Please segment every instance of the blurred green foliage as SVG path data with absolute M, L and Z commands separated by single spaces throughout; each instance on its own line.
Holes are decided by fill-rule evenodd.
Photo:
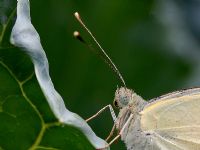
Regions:
M 68 108 L 72 111 L 77 113 L 84 118 L 88 118 L 95 113 L 101 108 L 106 105 L 112 103 L 116 87 L 121 84 L 109 67 L 72 36 L 74 30 L 78 30 L 87 39 L 91 39 L 88 35 L 82 28 L 73 16 L 74 12 L 78 11 L 87 25 L 89 27 L 103 47 L 118 67 L 122 74 L 128 86 L 140 95 L 147 100 L 175 90 L 197 85 L 196 82 L 188 82 L 192 75 L 197 65 L 188 59 L 193 55 L 182 56 L 177 53 L 166 39 L 167 29 L 158 19 L 159 11 L 159 6 L 157 1 L 147 0 L 140 1 L 126 0 L 121 0 L 117 1 L 113 0 L 87 0 L 83 1 L 79 0 L 31 0 L 31 8 L 32 22 L 40 35 L 43 46 L 49 59 L 51 76 L 56 88 L 63 97 Z M 99 137 L 103 138 L 107 136 L 112 126 L 111 116 L 108 111 L 89 123 Z M 111 146 L 111 149 L 124 149 L 124 144 L 119 141 Z

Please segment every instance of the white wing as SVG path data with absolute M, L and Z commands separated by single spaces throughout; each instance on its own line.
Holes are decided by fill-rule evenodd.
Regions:
M 153 146 L 154 144 L 162 150 L 200 150 L 200 92 L 199 88 L 194 88 L 196 89 L 191 89 L 180 92 L 172 93 L 174 94 L 169 94 L 154 101 L 146 106 L 141 113 L 141 129 L 147 133 L 151 133 L 151 138 Z

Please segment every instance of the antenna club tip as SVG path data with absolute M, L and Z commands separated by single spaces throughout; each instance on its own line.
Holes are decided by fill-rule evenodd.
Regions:
M 78 31 L 74 31 L 74 34 L 73 32 L 74 37 L 76 37 L 80 36 L 80 33 Z
M 80 16 L 78 12 L 75 12 L 74 15 L 76 18 L 80 18 Z

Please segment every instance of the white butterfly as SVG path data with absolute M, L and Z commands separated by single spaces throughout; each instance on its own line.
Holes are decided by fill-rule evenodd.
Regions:
M 119 105 L 120 111 L 116 123 L 117 128 L 121 131 L 121 139 L 126 143 L 127 149 L 132 150 L 200 150 L 200 120 L 199 116 L 200 112 L 200 88 L 189 89 L 175 92 L 165 95 L 147 102 L 131 90 L 122 87 L 116 91 L 115 98 L 115 104 Z
M 96 114 L 87 120 L 88 121 L 98 115 L 107 108 L 110 108 L 111 114 L 114 121 L 114 125 L 120 132 L 109 144 L 111 144 L 120 137 L 124 141 L 126 145 L 128 150 L 200 150 L 200 88 L 188 89 L 167 94 L 149 101 L 149 102 L 144 100 L 132 90 L 128 89 L 120 73 L 117 68 L 109 57 L 99 44 L 88 28 L 85 25 L 77 12 L 75 15 L 78 20 L 84 27 L 92 37 L 101 50 L 101 56 L 111 67 L 117 74 L 124 86 L 116 90 L 114 101 L 114 105 L 120 109 L 120 111 L 117 117 L 115 115 L 111 105 L 106 106 L 103 108 Z M 74 35 L 80 40 L 85 43 L 86 43 L 80 36 L 78 32 L 75 32 Z M 112 129 L 109 139 L 112 134 L 113 130 Z M 92 49 L 94 48 L 88 46 Z

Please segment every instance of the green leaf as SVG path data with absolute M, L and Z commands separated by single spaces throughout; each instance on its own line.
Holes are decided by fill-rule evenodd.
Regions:
M 42 150 L 47 149 L 52 150 L 63 149 L 78 150 L 84 150 L 94 149 L 93 147 L 82 132 L 76 128 L 59 122 L 54 116 L 42 92 L 35 76 L 32 63 L 30 59 L 26 54 L 16 47 L 12 47 L 9 43 L 9 36 L 12 28 L 8 27 L 13 25 L 13 18 L 15 13 L 15 9 L 16 5 L 10 0 L 0 0 L 0 22 L 1 20 L 0 29 L 0 46 L 1 44 L 0 53 L 0 150 L 11 150 L 15 149 L 19 150 L 28 149 L 38 149 Z
M 10 149 L 43 149 L 47 148 L 56 149 L 64 149 L 68 148 L 73 149 L 93 149 L 91 145 L 80 131 L 72 127 L 64 125 L 58 122 L 53 115 L 42 93 L 35 77 L 29 69 L 20 68 L 21 64 L 29 64 L 32 69 L 32 67 L 29 58 L 17 49 L 8 49 L 0 51 L 0 84 L 1 82 L 0 91 L 0 147 L 5 150 Z M 19 72 L 22 71 L 21 74 L 13 74 L 18 71 L 12 69 L 15 65 Z M 15 61 L 16 63 L 11 63 L 5 60 L 10 60 L 11 58 L 13 62 Z M 26 70 L 31 74 L 23 73 Z

